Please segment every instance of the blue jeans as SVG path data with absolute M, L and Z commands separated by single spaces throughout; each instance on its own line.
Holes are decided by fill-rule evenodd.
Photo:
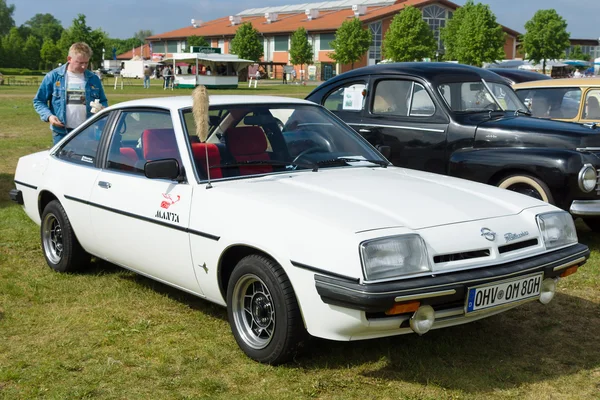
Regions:
M 65 133 L 58 133 L 54 131 L 52 131 L 53 143 L 53 145 L 55 145 L 61 140 L 69 133 L 74 129 L 69 128 L 65 128 Z
M 144 88 L 150 88 L 150 77 L 148 76 L 144 76 L 143 85 Z

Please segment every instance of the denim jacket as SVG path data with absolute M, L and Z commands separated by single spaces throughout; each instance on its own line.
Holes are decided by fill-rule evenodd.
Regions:
M 66 127 L 66 70 L 68 63 L 55 69 L 46 74 L 33 101 L 34 108 L 39 115 L 42 121 L 47 122 L 50 116 L 55 115 Z M 104 107 L 108 106 L 108 102 L 100 79 L 95 74 L 88 70 L 85 70 L 84 75 L 86 82 L 85 86 L 87 119 L 91 116 L 91 111 L 90 102 L 98 99 Z M 51 126 L 53 132 L 61 136 L 66 134 L 65 127 Z

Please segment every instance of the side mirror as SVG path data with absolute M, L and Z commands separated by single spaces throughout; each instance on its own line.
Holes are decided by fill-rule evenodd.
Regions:
M 388 160 L 391 154 L 391 147 L 386 145 L 378 145 L 377 148 L 382 155 Z
M 144 168 L 144 172 L 146 177 L 152 179 L 164 179 L 175 180 L 180 181 L 180 170 L 178 161 L 175 159 L 163 159 L 161 160 L 149 161 L 145 163 Z

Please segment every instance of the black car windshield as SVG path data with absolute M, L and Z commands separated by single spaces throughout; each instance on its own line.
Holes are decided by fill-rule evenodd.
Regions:
M 196 126 L 191 108 L 182 110 L 183 123 L 187 132 L 197 172 L 201 179 L 207 179 L 207 169 L 212 179 L 301 170 L 319 170 L 323 168 L 344 167 L 380 167 L 389 163 L 368 142 L 329 112 L 320 106 L 307 104 L 252 104 L 211 106 L 209 112 L 209 133 L 207 138 L 197 137 Z
M 494 82 L 482 81 L 456 82 L 438 84 L 438 90 L 452 111 L 459 112 L 503 111 L 509 111 L 528 110 L 513 90 L 507 84 Z

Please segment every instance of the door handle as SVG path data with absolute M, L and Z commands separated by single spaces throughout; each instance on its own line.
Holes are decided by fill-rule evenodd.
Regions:
M 107 189 L 111 188 L 111 184 L 109 182 L 103 181 L 99 181 L 98 184 L 99 187 Z
M 359 128 L 359 133 L 371 133 L 371 130 L 369 129 L 361 128 L 360 130 Z

